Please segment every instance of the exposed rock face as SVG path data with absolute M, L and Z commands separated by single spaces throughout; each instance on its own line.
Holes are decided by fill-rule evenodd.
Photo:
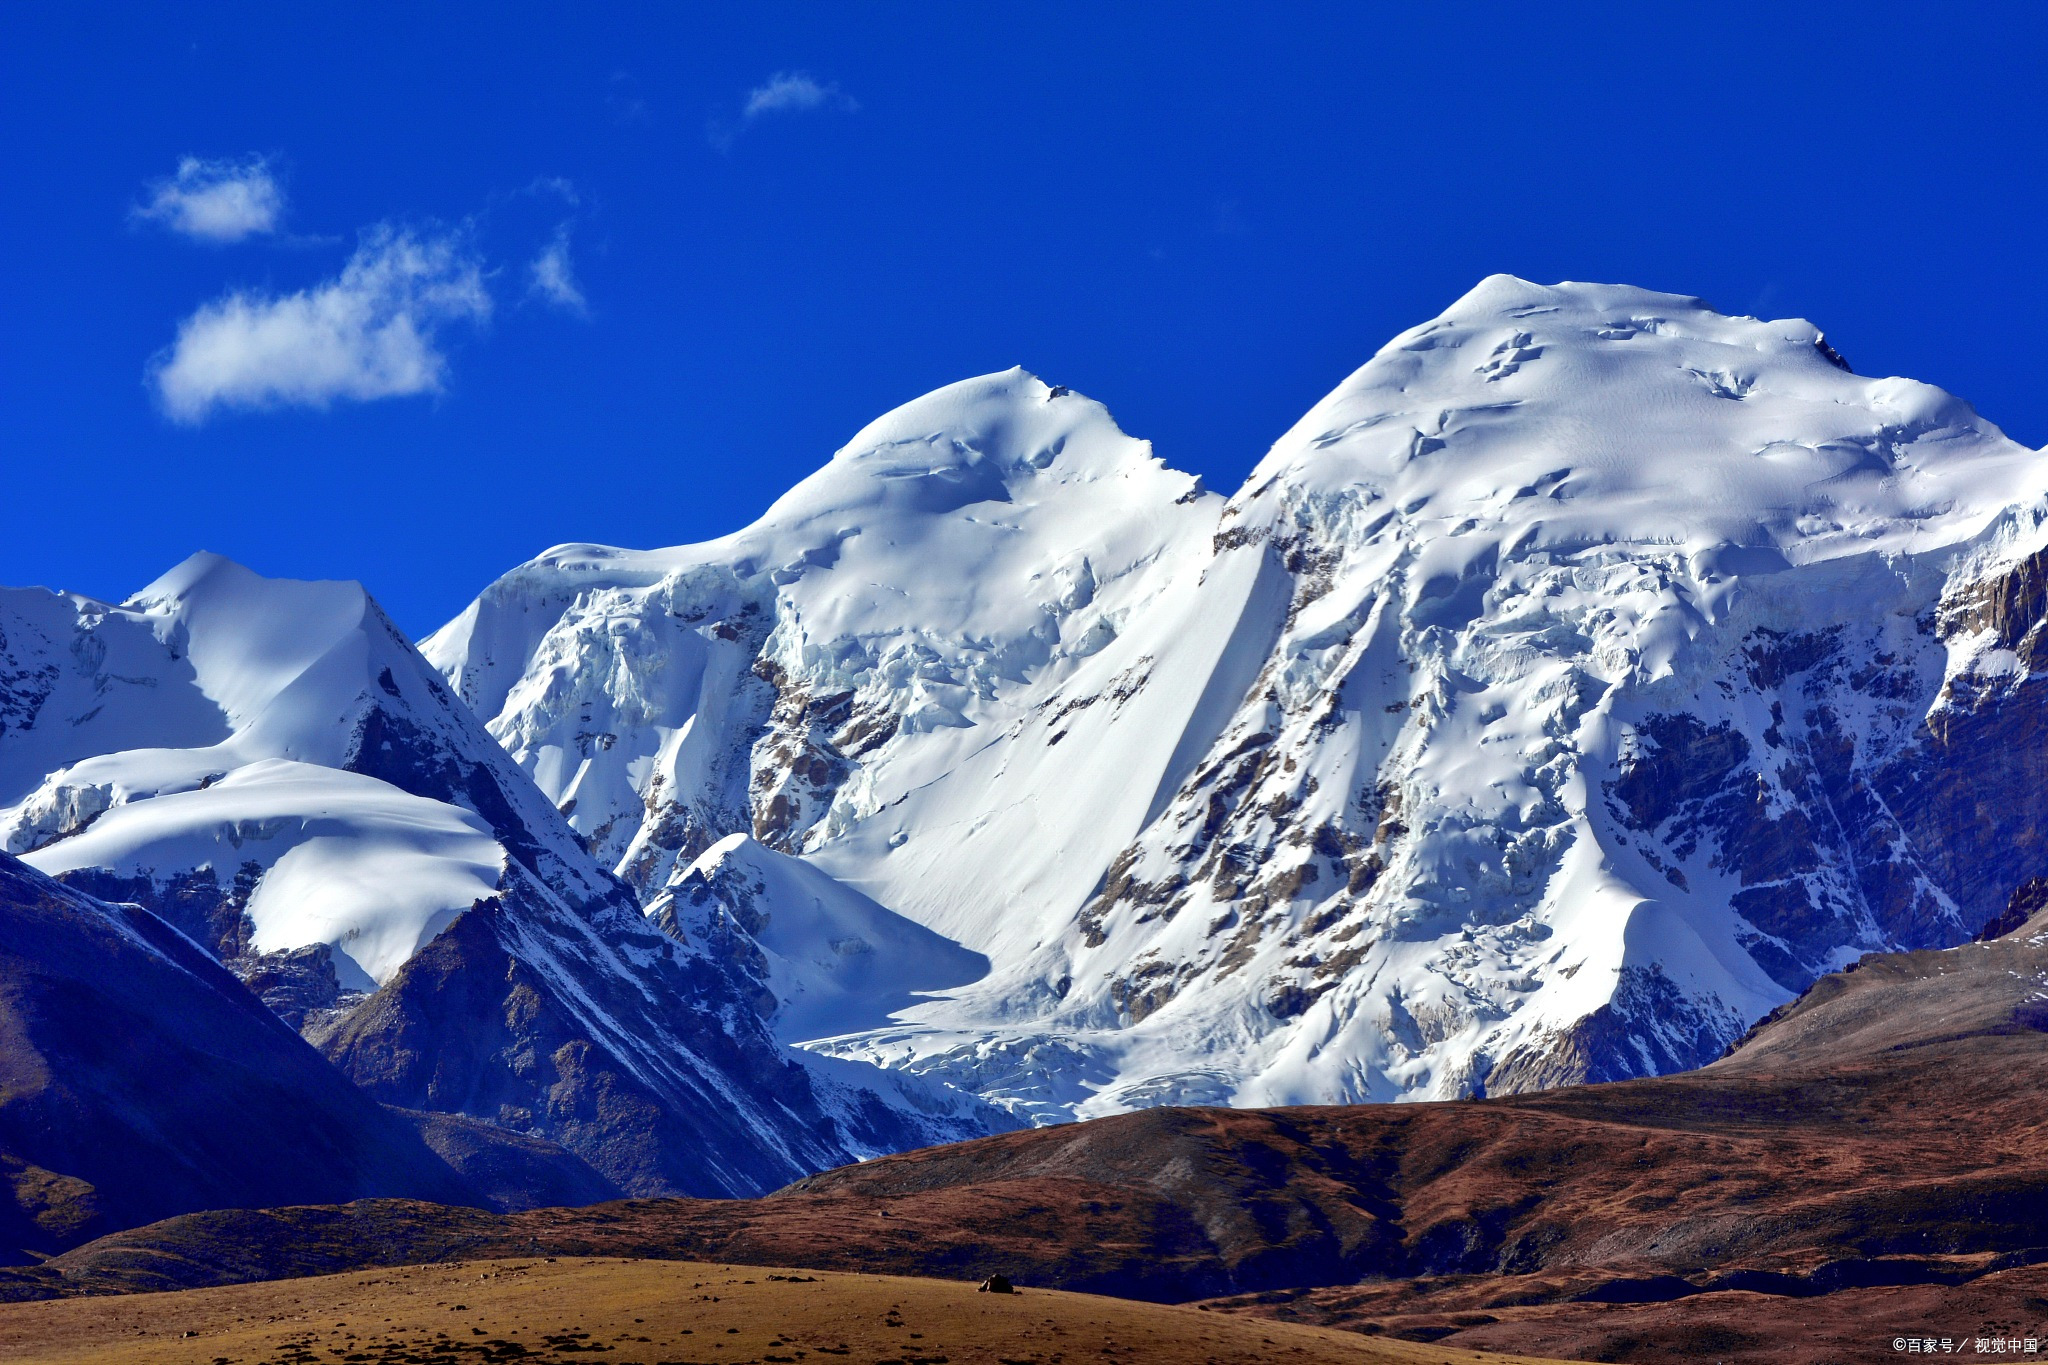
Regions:
M 1608 792 L 1610 812 L 1625 826 L 1657 840 L 1681 889 L 1684 864 L 1704 850 L 1709 867 L 1736 880 L 1729 901 L 1755 933 L 1743 945 L 1780 985 L 1796 992 L 1841 960 L 1841 948 L 1908 949 L 1945 946 L 1979 934 L 2004 913 L 2022 887 L 2048 870 L 2048 749 L 2039 721 L 2048 695 L 2027 660 L 2041 628 L 2038 554 L 1959 570 L 1938 599 L 1910 619 L 1896 612 L 1887 630 L 1846 622 L 1819 632 L 1754 631 L 1717 690 L 1743 699 L 1748 712 L 1708 728 L 1691 712 L 1652 714 L 1639 723 Z
M 342 1201 L 379 1195 L 481 1203 L 474 1188 L 425 1146 L 411 1125 L 367 1099 L 194 944 L 145 910 L 92 901 L 0 853 L 0 1163 L 8 1193 L 0 1202 L 0 1254 L 15 1260 L 23 1251 L 51 1252 L 112 1230 L 198 1209 Z
M 1161 1103 L 1281 1103 L 1485 1094 L 1661 1072 L 1710 1062 L 1757 1017 L 1862 952 L 1961 943 L 1999 913 L 2045 851 L 2034 660 L 2048 575 L 2040 549 L 2048 465 L 1945 393 L 1907 380 L 1856 377 L 1810 323 L 1722 317 L 1695 300 L 1603 285 L 1542 287 L 1500 276 L 1389 345 L 1295 426 L 1227 503 L 1161 467 L 1093 404 L 1014 371 L 952 386 L 880 419 L 749 529 L 705 545 L 644 553 L 565 545 L 507 575 L 425 646 L 428 656 L 645 902 L 722 836 L 744 832 L 990 959 L 989 975 L 873 1028 L 808 1044 L 972 1089 L 1037 1122 Z
M 125 876 L 95 866 L 64 872 L 62 882 L 102 901 L 142 905 L 209 951 L 287 1024 L 310 1037 L 366 997 L 365 990 L 342 988 L 333 945 L 321 942 L 264 953 L 250 951 L 254 927 L 245 907 L 265 872 L 261 864 L 248 861 L 225 887 L 211 866 L 176 871 L 160 879 L 149 875 Z
M 744 978 L 725 960 L 688 950 L 665 936 L 624 900 L 572 913 L 526 876 L 517 876 L 503 895 L 479 902 L 409 960 L 395 977 L 324 1036 L 322 1049 L 345 1074 L 376 1099 L 402 1108 L 466 1115 L 559 1142 L 629 1196 L 677 1192 L 723 1197 L 772 1188 L 802 1173 L 945 1136 L 986 1132 L 987 1116 L 971 1102 L 928 1100 L 929 1113 L 910 1109 L 884 1077 L 887 1104 L 857 1067 L 824 1076 L 777 1045 L 742 993 Z
M 265 869 L 259 863 L 246 862 L 223 884 L 220 871 L 210 866 L 172 871 L 166 876 L 122 875 L 98 866 L 65 871 L 60 878 L 67 884 L 103 901 L 142 905 L 225 962 L 241 960 L 249 954 L 254 928 L 246 912 L 247 903 Z
M 325 1025 L 349 1013 L 365 996 L 363 992 L 342 990 L 334 965 L 332 948 L 325 943 L 259 956 L 231 959 L 224 964 L 267 1006 L 289 1026 L 314 1039 Z

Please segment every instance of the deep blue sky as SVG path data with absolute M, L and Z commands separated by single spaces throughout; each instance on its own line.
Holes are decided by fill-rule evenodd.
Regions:
M 1096 397 L 1171 462 L 1232 490 L 1280 431 L 1395 332 L 1432 316 L 1487 273 L 1620 281 L 1703 296 L 1724 311 L 1812 317 L 1862 373 L 1903 373 L 1951 388 L 2029 445 L 2047 443 L 2048 195 L 2048 6 L 1711 5 L 778 6 L 8 5 L 0 15 L 0 112 L 9 152 L 0 204 L 0 583 L 45 583 L 118 599 L 202 546 L 278 575 L 361 578 L 410 630 L 431 630 L 496 574 L 557 541 L 676 544 L 740 527 L 872 417 L 939 384 L 1017 363 Z M 488 324 L 450 323 L 441 393 L 170 421 L 144 374 L 187 317 L 234 288 L 275 297 L 331 281 L 375 225 L 462 236 L 496 302 Z M 229 245 L 200 245 L 130 215 L 180 160 L 268 156 L 289 200 L 278 233 Z M 563 221 L 587 317 L 524 297 L 523 270 Z M 816 107 L 740 116 L 749 92 L 792 70 L 833 91 Z

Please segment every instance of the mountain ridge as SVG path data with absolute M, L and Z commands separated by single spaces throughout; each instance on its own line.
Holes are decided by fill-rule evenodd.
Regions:
M 1815 981 L 1870 952 L 1943 950 L 2006 918 L 2048 866 L 2048 765 L 2037 663 L 2048 620 L 2048 462 L 1930 385 L 1855 376 L 1811 323 L 1725 317 L 1682 295 L 1494 277 L 1382 349 L 1291 429 L 1230 498 L 1167 466 L 1094 401 L 1016 369 L 954 383 L 871 422 L 751 526 L 706 544 L 643 552 L 565 544 L 510 572 L 416 650 L 357 585 L 273 581 L 202 553 L 120 606 L 31 589 L 0 592 L 0 842 L 102 900 L 142 902 L 216 955 L 381 1102 L 402 1108 L 563 1144 L 613 1188 L 635 1194 L 752 1194 L 841 1161 L 1012 1127 L 1146 1109 L 1500 1096 L 1702 1066 Z

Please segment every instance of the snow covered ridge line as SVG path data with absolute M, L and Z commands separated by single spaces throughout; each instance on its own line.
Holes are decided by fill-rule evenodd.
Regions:
M 373 989 L 458 911 L 495 892 L 508 861 L 521 861 L 577 899 L 604 895 L 611 887 L 546 805 L 491 747 L 468 739 L 476 724 L 356 584 L 267 581 L 215 555 L 197 555 L 119 607 L 71 595 L 19 589 L 0 597 L 11 723 L 0 739 L 0 840 L 50 873 L 96 868 L 136 878 L 210 867 L 223 881 L 246 875 L 246 928 L 237 946 L 260 954 L 328 940 L 350 985 Z
M 1120 431 L 1100 405 L 1017 370 L 951 385 L 871 423 L 752 526 L 710 543 L 647 552 L 564 545 L 505 575 L 422 649 L 582 837 L 665 921 L 744 957 L 777 1029 L 817 1051 L 949 1081 L 1039 1122 L 1164 1102 L 1279 1103 L 1460 1095 L 1662 1071 L 1701 1063 L 1816 975 L 1869 949 L 1955 943 L 1999 911 L 2048 837 L 2047 785 L 2028 779 L 2048 465 L 1940 389 L 1856 376 L 1811 323 L 1725 317 L 1678 295 L 1497 277 L 1384 348 L 1289 431 L 1227 502 Z M 839 1030 L 812 1006 L 842 990 L 844 958 L 791 925 L 842 938 L 838 905 L 894 914 L 988 960 L 985 975 L 945 985 L 906 964 L 888 1021 Z M 887 972 L 867 968 L 853 1002 L 886 999 Z

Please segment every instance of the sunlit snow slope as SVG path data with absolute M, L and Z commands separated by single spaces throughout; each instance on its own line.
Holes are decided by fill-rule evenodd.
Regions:
M 1287 434 L 1228 503 L 1160 464 L 1098 405 L 1016 370 L 950 386 L 881 418 L 747 530 L 703 545 L 643 553 L 567 545 L 511 572 L 423 649 L 599 854 L 655 906 L 726 907 L 775 923 L 775 892 L 739 894 L 713 874 L 736 833 L 838 879 L 846 890 L 988 959 L 978 980 L 898 982 L 937 993 L 850 1031 L 804 1010 L 758 933 L 766 1004 L 815 1050 L 946 1078 L 1040 1121 L 1166 1102 L 1279 1103 L 1457 1095 L 1672 1070 L 1710 1060 L 1754 1018 L 1861 951 L 1967 939 L 2048 856 L 2031 656 L 2048 571 L 2036 557 L 2048 465 L 1939 389 L 1854 375 L 1809 323 L 1725 317 L 1677 295 L 1493 277 L 1434 321 L 1398 337 Z
M 0 746 L 0 841 L 46 873 L 98 868 L 123 876 L 162 879 L 202 868 L 243 905 L 251 924 L 231 949 L 262 954 L 326 943 L 348 987 L 373 990 L 456 914 L 496 891 L 508 855 L 488 820 L 461 804 L 412 794 L 377 772 L 396 730 L 436 729 L 429 746 L 460 749 L 464 717 L 450 711 L 446 693 L 356 584 L 268 581 L 216 555 L 196 555 L 120 607 L 36 589 L 7 590 L 0 600 L 0 627 L 6 633 L 12 719 Z M 481 804 L 507 807 L 505 823 L 529 841 L 551 816 L 516 779 Z M 585 896 L 601 889 L 601 878 L 577 871 L 574 841 L 563 840 L 551 871 Z

